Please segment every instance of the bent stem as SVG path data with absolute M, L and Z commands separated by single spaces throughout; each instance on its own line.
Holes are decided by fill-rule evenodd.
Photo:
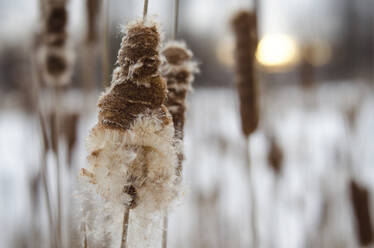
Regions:
M 122 237 L 121 242 L 121 248 L 126 248 L 127 246 L 127 238 L 128 228 L 129 216 L 130 210 L 129 208 L 125 206 L 123 221 Z

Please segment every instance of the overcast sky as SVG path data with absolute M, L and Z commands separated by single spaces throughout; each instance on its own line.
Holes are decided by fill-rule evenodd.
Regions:
M 340 20 L 339 16 L 342 0 L 260 0 L 261 6 L 260 21 L 260 30 L 262 34 L 273 33 L 287 33 L 297 37 L 319 36 L 326 37 L 333 35 L 338 26 Z M 247 0 L 180 0 L 181 4 L 180 15 L 180 25 L 189 29 L 197 33 L 207 33 L 218 36 L 228 29 L 228 21 L 234 10 L 242 6 L 250 7 L 252 3 Z M 38 0 L 14 0 L 10 1 L 0 1 L 0 37 L 7 38 L 16 38 L 20 35 L 32 31 L 36 23 L 38 15 Z M 137 16 L 141 16 L 143 0 L 110 0 L 110 9 L 111 17 L 114 22 L 123 23 Z M 149 15 L 158 15 L 158 20 L 163 23 L 164 29 L 170 30 L 171 28 L 173 5 L 174 0 L 150 0 L 149 7 Z M 84 22 L 82 17 L 84 0 L 70 0 L 69 8 L 72 12 L 70 24 L 73 32 L 79 32 L 84 26 Z

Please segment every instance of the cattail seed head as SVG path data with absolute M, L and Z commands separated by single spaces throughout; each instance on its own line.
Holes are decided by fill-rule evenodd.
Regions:
M 240 112 L 242 124 L 242 131 L 247 136 L 256 130 L 259 122 L 258 90 L 258 85 L 255 73 L 255 53 L 257 46 L 258 37 L 257 32 L 257 26 L 256 15 L 255 13 L 243 10 L 236 14 L 232 22 L 232 26 L 236 37 L 236 49 L 235 53 L 236 59 L 237 85 L 239 93 L 240 103 Z
M 173 183 L 176 177 L 177 155 L 177 148 L 174 136 L 174 130 L 171 116 L 164 104 L 167 92 L 166 82 L 159 73 L 159 46 L 160 36 L 156 24 L 149 22 L 145 23 L 139 21 L 133 24 L 128 25 L 128 30 L 122 42 L 118 57 L 118 66 L 113 73 L 112 85 L 100 98 L 98 104 L 99 110 L 98 123 L 91 131 L 87 140 L 88 160 L 90 166 L 89 173 L 84 173 L 95 184 L 100 195 L 109 202 L 125 205 L 130 208 L 134 208 L 140 205 L 150 211 L 165 209 L 178 194 L 177 186 Z
M 43 78 L 47 83 L 48 85 L 53 86 L 53 85 L 58 86 L 62 86 L 68 84 L 70 80 L 73 70 L 72 63 L 73 65 L 74 56 L 70 50 L 63 47 L 61 48 L 49 47 L 45 47 L 40 48 L 39 52 L 39 56 L 42 64 L 42 72 Z
M 165 58 L 161 69 L 163 76 L 167 79 L 168 95 L 166 105 L 172 116 L 175 130 L 175 137 L 180 140 L 183 140 L 184 134 L 184 129 L 186 106 L 186 101 L 187 91 L 192 90 L 192 83 L 194 79 L 194 74 L 198 72 L 197 63 L 191 60 L 193 55 L 191 51 L 186 47 L 185 43 L 173 41 L 167 42 L 162 51 L 162 54 Z M 178 166 L 177 168 L 178 184 L 181 179 L 183 158 L 184 159 L 183 151 L 178 152 Z
M 68 13 L 66 7 L 66 0 L 45 0 L 43 3 L 42 28 L 43 26 L 43 44 L 39 50 L 39 58 L 42 70 L 43 79 L 51 86 L 61 86 L 69 83 L 72 72 L 72 66 L 74 57 L 73 54 L 67 46 L 66 42 L 67 36 L 67 31 L 66 33 L 68 18 Z
M 173 41 L 169 41 L 164 47 L 161 54 L 165 57 L 165 61 L 162 66 L 161 72 L 167 81 L 168 93 L 167 103 L 166 104 L 173 118 L 173 121 L 177 138 L 183 139 L 183 131 L 185 119 L 186 101 L 187 92 L 192 89 L 192 83 L 194 79 L 194 74 L 198 73 L 197 63 L 191 60 L 193 55 L 191 51 L 186 47 L 185 43 Z
M 160 64 L 160 60 L 158 52 L 160 44 L 160 37 L 156 25 L 140 25 L 140 23 L 129 24 L 127 35 L 123 37 L 120 50 L 119 50 L 117 62 L 127 77 L 136 80 L 139 84 L 147 80 L 147 78 L 157 73 L 158 68 Z

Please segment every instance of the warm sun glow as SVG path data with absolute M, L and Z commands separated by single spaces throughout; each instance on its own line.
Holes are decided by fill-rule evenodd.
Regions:
M 269 67 L 277 68 L 278 67 L 283 67 L 291 65 L 297 62 L 298 56 L 298 50 L 296 42 L 290 37 L 285 35 L 265 35 L 259 43 L 256 54 L 256 57 L 259 63 L 264 66 Z

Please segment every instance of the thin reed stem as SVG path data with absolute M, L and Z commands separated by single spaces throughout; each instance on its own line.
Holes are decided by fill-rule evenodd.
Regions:
M 254 187 L 253 178 L 254 178 L 252 173 L 253 171 L 250 160 L 250 140 L 248 136 L 247 138 L 247 142 L 246 146 L 247 150 L 247 154 L 246 158 L 248 169 L 249 190 L 250 195 L 249 198 L 251 202 L 250 204 L 251 206 L 251 219 L 250 224 L 251 222 L 252 240 L 252 248 L 256 248 L 259 247 L 258 242 L 257 226 L 256 223 L 257 223 L 256 218 L 257 214 L 256 205 L 255 188 Z
M 52 126 L 52 131 L 51 135 L 56 140 L 52 141 L 52 147 L 54 147 L 54 151 L 56 166 L 56 175 L 57 197 L 57 230 L 58 246 L 61 247 L 62 243 L 62 189 L 61 170 L 58 141 L 59 133 L 59 119 L 60 91 L 58 86 L 54 86 L 56 87 L 53 87 L 53 98 L 52 100 L 54 108 L 55 114 L 55 121 L 51 124 L 55 126 L 53 128 Z
M 126 248 L 127 246 L 127 239 L 129 216 L 130 211 L 129 207 L 125 207 L 123 221 L 122 237 L 121 242 L 121 248 Z
M 162 248 L 167 248 L 167 243 L 168 237 L 167 239 L 168 233 L 168 213 L 166 213 L 163 219 L 163 225 L 162 242 Z
M 86 223 L 84 223 L 83 226 L 83 239 L 82 246 L 83 248 L 87 248 L 88 246 L 87 236 L 86 229 Z
M 110 47 L 109 40 L 110 42 L 109 35 L 109 6 L 110 0 L 106 0 L 103 7 L 104 14 L 103 15 L 103 30 L 102 53 L 102 62 L 103 76 L 102 80 L 103 88 L 104 89 L 109 86 L 110 86 L 110 70 L 109 55 Z
M 41 169 L 42 183 L 44 191 L 46 201 L 47 215 L 48 219 L 49 229 L 52 233 L 51 238 L 50 236 L 51 247 L 56 247 L 55 233 L 51 230 L 53 230 L 53 221 L 51 204 L 50 197 L 49 189 L 47 179 L 47 148 L 48 146 L 46 138 L 47 138 L 47 131 L 39 108 L 38 110 L 38 114 L 41 130 L 42 131 L 41 135 L 41 139 L 43 142 L 42 148 L 41 165 Z
M 146 19 L 148 10 L 148 0 L 144 0 L 143 16 L 143 23 Z
M 179 10 L 179 0 L 175 0 L 174 13 L 174 20 L 173 33 L 172 38 L 175 40 L 177 36 L 178 26 Z

